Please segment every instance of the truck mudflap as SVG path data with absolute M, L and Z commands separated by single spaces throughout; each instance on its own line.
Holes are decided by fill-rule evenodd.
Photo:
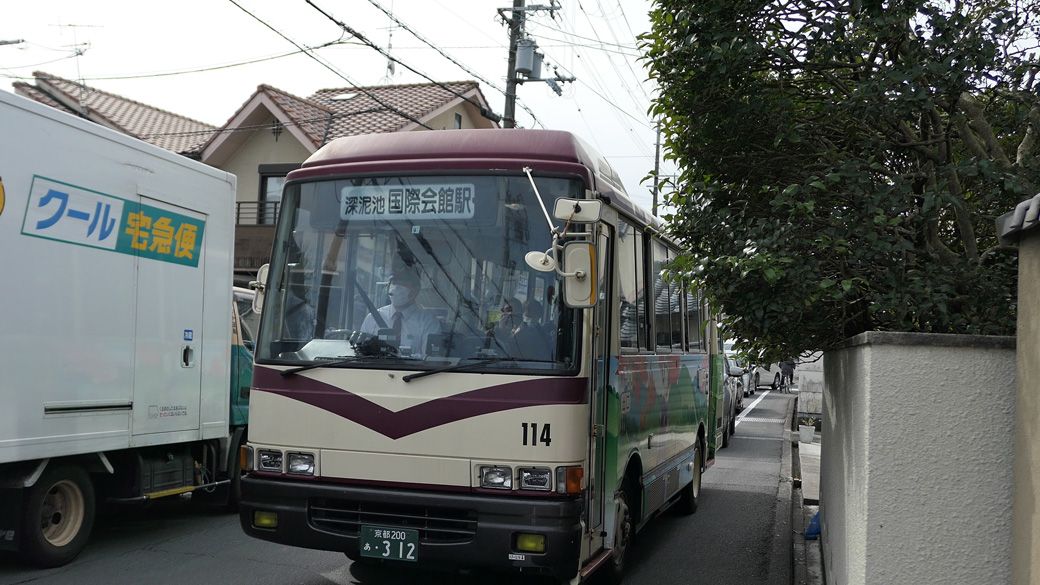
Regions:
M 564 580 L 577 574 L 582 529 L 580 519 L 583 501 L 579 498 L 521 497 L 364 487 L 314 481 L 294 481 L 250 475 L 242 478 L 241 526 L 248 535 L 273 542 L 307 548 L 343 552 L 353 560 L 363 559 L 386 563 L 412 563 L 432 567 L 512 570 L 551 575 Z M 368 544 L 374 531 L 411 534 L 417 548 L 404 554 L 390 554 L 391 560 L 381 560 L 371 552 L 362 555 L 363 539 Z M 522 551 L 518 545 L 521 535 L 544 535 L 544 552 Z
M 0 488 L 0 551 L 17 551 L 19 547 L 21 515 L 24 490 L 16 488 Z

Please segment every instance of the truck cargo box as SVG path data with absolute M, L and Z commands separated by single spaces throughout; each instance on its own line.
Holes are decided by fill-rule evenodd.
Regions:
M 229 399 L 229 365 L 235 176 L 10 93 L 0 92 L 0 277 L 5 285 L 0 307 L 0 463 L 207 439 L 228 435 Z

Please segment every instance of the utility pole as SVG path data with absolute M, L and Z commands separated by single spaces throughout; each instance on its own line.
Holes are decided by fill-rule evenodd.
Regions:
M 659 196 L 659 178 L 660 144 L 660 121 L 658 121 L 656 127 L 655 161 L 653 179 L 653 189 L 652 212 L 653 216 L 657 216 Z
M 524 10 L 524 0 L 513 0 L 513 7 L 511 19 L 507 19 L 509 27 L 509 45 L 508 66 L 506 88 L 506 99 L 503 118 L 503 128 L 515 128 L 516 93 L 517 87 L 516 59 L 517 45 L 523 30 L 525 14 Z
M 526 13 L 547 11 L 555 19 L 555 13 L 561 9 L 558 0 L 551 0 L 550 4 L 525 5 L 525 0 L 513 0 L 512 8 L 498 8 L 498 14 L 508 24 L 510 33 L 508 67 L 506 89 L 506 101 L 502 120 L 504 128 L 516 128 L 516 98 L 517 86 L 527 82 L 544 82 L 558 95 L 562 95 L 561 83 L 575 81 L 574 77 L 564 77 L 559 74 L 554 66 L 555 76 L 543 78 L 541 72 L 544 54 L 537 51 L 537 43 L 525 34 Z M 512 16 L 506 17 L 505 12 L 510 12 Z

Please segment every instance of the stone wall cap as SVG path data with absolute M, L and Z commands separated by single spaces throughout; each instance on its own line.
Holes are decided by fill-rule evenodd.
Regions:
M 839 343 L 834 349 L 845 349 L 863 345 L 904 345 L 946 347 L 956 347 L 986 349 L 1016 349 L 1016 337 L 1010 336 L 951 334 L 877 331 L 868 331 L 854 336 Z

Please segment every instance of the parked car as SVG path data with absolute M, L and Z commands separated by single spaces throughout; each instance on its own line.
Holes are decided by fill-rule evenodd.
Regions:
M 752 377 L 752 384 L 756 389 L 764 385 L 770 386 L 774 390 L 779 388 L 781 373 L 779 363 L 774 363 L 766 365 L 757 365 L 753 368 Z
M 748 397 L 754 394 L 756 389 L 753 383 L 752 374 L 752 369 L 748 367 L 747 363 L 739 357 L 734 356 L 730 356 L 731 364 L 741 370 L 740 373 L 739 378 L 743 391 L 743 396 Z
M 730 437 L 735 433 L 736 421 L 737 416 L 743 409 L 744 386 L 742 381 L 744 373 L 743 369 L 733 364 L 729 356 L 724 356 L 725 370 L 726 376 L 723 384 L 725 421 L 726 429 L 723 435 L 722 448 L 728 447 Z
M 742 396 L 746 397 L 754 394 L 756 388 L 752 381 L 752 370 L 744 360 L 740 358 L 734 349 L 734 342 L 728 341 L 724 343 L 724 352 L 732 365 L 741 369 L 741 373 L 738 377 L 742 388 Z

